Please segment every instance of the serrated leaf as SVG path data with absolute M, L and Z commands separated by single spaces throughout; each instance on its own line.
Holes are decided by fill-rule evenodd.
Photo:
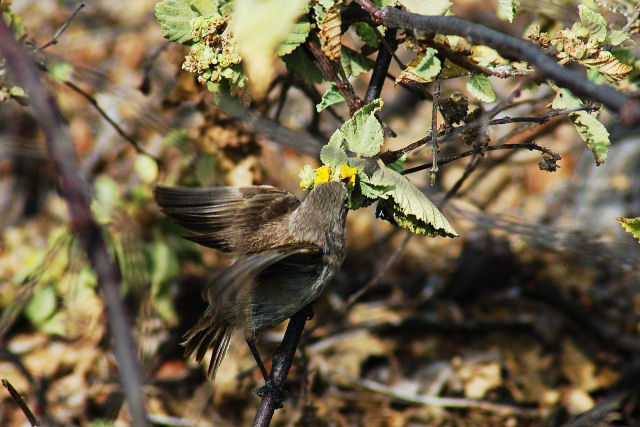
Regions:
M 608 148 L 610 144 L 608 131 L 604 125 L 598 121 L 595 117 L 584 111 L 571 114 L 571 118 L 578 132 L 591 150 L 598 165 L 602 164 L 607 158 Z
M 277 52 L 277 56 L 283 56 L 291 53 L 299 46 L 306 41 L 311 28 L 308 16 L 304 15 L 294 25 L 286 40 L 279 45 Z
M 341 64 L 347 76 L 353 76 L 355 77 L 363 73 L 367 72 L 373 68 L 374 62 L 365 56 L 345 46 L 342 46 L 340 58 Z
M 399 0 L 399 3 L 406 7 L 408 11 L 419 14 L 426 15 L 442 15 L 449 9 L 452 4 L 449 0 Z
M 428 198 L 404 176 L 387 167 L 380 162 L 378 167 L 368 179 L 367 184 L 390 188 L 379 197 L 387 200 L 393 199 L 392 204 L 386 202 L 385 206 L 392 208 L 390 212 L 399 225 L 421 234 L 454 237 L 458 235 L 444 216 Z M 367 179 L 365 174 L 361 180 Z
M 449 59 L 445 59 L 445 60 L 442 66 L 440 77 L 442 79 L 449 79 L 467 75 L 471 74 L 468 70 L 451 62 Z
M 155 4 L 155 11 L 157 20 L 161 26 L 161 30 L 164 37 L 171 41 L 179 43 L 186 43 L 192 40 L 192 20 L 200 16 L 209 16 L 214 14 L 218 14 L 218 2 L 205 0 L 163 0 Z
M 491 103 L 496 100 L 496 96 L 494 92 L 491 84 L 486 75 L 482 74 L 472 74 L 469 78 L 467 82 L 467 89 L 471 95 L 475 97 L 482 102 L 487 103 Z
M 602 42 L 606 39 L 607 33 L 607 24 L 605 19 L 599 13 L 588 8 L 587 6 L 581 4 L 578 6 L 579 10 L 579 14 L 582 25 L 588 29 L 591 37 L 593 37 L 600 42 Z
M 372 102 L 364 106 L 354 114 L 352 118 L 345 122 L 340 129 L 346 146 L 350 151 L 365 157 L 370 157 L 376 155 L 379 151 L 384 142 L 384 133 L 382 127 L 378 121 L 374 114 L 382 108 L 383 104 L 382 99 L 377 99 Z
M 618 217 L 616 219 L 626 231 L 632 234 L 636 238 L 640 241 L 640 217 L 630 218 Z
M 435 50 L 431 48 L 427 48 L 427 50 L 416 57 L 398 76 L 395 81 L 397 83 L 425 83 L 433 81 L 440 72 L 441 70 L 441 62 L 435 55 Z
M 303 80 L 306 84 L 315 84 L 323 81 L 323 75 L 317 68 L 313 61 L 307 56 L 302 48 L 298 47 L 291 53 L 282 57 L 282 58 L 286 65 L 287 69 L 293 72 Z
M 623 31 L 619 30 L 613 30 L 608 34 L 606 43 L 613 45 L 611 46 L 618 46 L 624 42 L 625 41 L 630 39 L 630 38 L 629 34 Z
M 517 11 L 520 6 L 520 0 L 499 0 L 499 4 L 502 11 L 509 22 L 512 22 L 515 15 Z
M 576 129 L 593 153 L 597 165 L 603 163 L 606 159 L 610 143 L 609 138 L 609 134 L 605 126 L 601 123 L 592 115 L 584 111 L 579 111 L 570 115 L 570 117 Z M 575 97 L 568 89 L 560 88 L 554 88 L 557 94 L 552 103 L 552 108 L 559 109 L 573 109 L 578 108 L 583 105 L 579 98 Z
M 354 28 L 356 33 L 365 44 L 374 48 L 378 48 L 379 42 L 376 34 L 374 30 L 368 23 L 362 22 L 357 22 L 352 25 Z
M 259 98 L 263 96 L 271 80 L 274 70 L 274 61 L 277 47 L 285 40 L 292 29 L 297 19 L 303 12 L 309 0 L 234 0 L 234 11 L 231 21 L 231 27 L 251 85 L 253 95 Z
M 320 153 L 320 159 L 324 165 L 330 166 L 335 168 L 344 164 L 347 163 L 347 156 L 345 152 L 338 146 L 328 144 L 323 146 Z
M 319 112 L 323 110 L 329 106 L 345 101 L 344 97 L 339 92 L 336 85 L 332 82 L 327 90 L 323 95 L 321 101 L 316 106 L 316 110 Z

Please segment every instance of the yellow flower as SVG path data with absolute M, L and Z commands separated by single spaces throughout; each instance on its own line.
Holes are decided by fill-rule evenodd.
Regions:
M 314 180 L 315 185 L 316 184 L 325 183 L 329 181 L 330 177 L 330 172 L 328 167 L 326 166 L 321 166 L 320 168 L 316 169 L 316 176 Z
M 355 167 L 349 167 L 348 164 L 343 164 L 341 167 L 341 171 L 340 178 L 343 180 L 348 179 L 348 184 L 353 184 L 355 183 L 355 179 L 357 172 L 357 168 Z

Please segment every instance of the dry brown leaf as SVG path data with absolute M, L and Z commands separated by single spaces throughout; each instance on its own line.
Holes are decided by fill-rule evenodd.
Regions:
M 563 373 L 575 388 L 589 392 L 599 387 L 600 383 L 596 376 L 596 366 L 590 359 L 575 346 L 571 340 L 565 339 L 562 344 L 561 367 Z
M 632 65 L 625 64 L 619 61 L 614 55 L 607 51 L 600 51 L 598 57 L 594 59 L 586 61 L 585 62 L 593 65 L 597 65 L 600 72 L 611 77 L 615 80 L 623 80 L 633 69 Z
M 341 49 L 341 25 L 340 8 L 342 1 L 335 3 L 327 12 L 325 17 L 320 24 L 321 42 L 321 47 L 326 56 L 332 61 L 336 61 L 340 59 Z
M 457 373 L 464 383 L 464 393 L 466 397 L 473 398 L 482 398 L 490 390 L 502 384 L 501 367 L 497 362 L 491 362 L 489 363 L 463 366 Z

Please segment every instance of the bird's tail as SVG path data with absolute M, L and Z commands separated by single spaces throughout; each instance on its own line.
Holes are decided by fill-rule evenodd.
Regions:
M 201 362 L 208 349 L 211 348 L 213 351 L 207 374 L 211 381 L 214 381 L 216 373 L 229 348 L 230 340 L 233 333 L 233 328 L 227 325 L 216 324 L 209 310 L 207 310 L 194 327 L 187 331 L 183 344 L 185 348 L 185 356 L 188 357 L 195 353 L 196 362 Z

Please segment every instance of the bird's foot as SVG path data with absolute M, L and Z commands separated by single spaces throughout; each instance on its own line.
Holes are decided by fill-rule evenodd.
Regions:
M 267 379 L 265 385 L 254 390 L 257 395 L 262 398 L 269 392 L 271 393 L 276 402 L 276 409 L 282 408 L 282 399 L 288 394 L 283 387 L 274 383 L 271 379 Z

